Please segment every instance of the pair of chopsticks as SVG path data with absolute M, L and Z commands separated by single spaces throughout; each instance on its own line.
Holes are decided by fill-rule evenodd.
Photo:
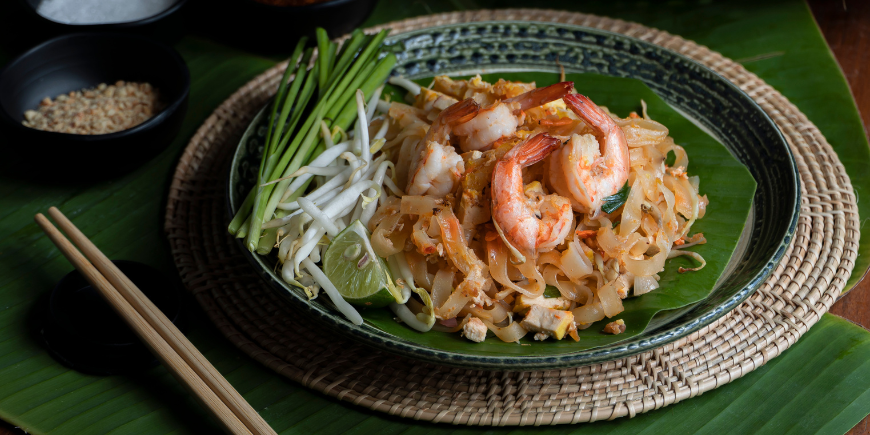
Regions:
M 73 242 L 69 241 L 42 213 L 35 215 L 35 220 L 56 246 L 93 287 L 99 290 L 106 300 L 177 379 L 188 388 L 217 419 L 228 433 L 249 435 L 276 434 L 273 430 L 245 400 L 152 302 L 68 219 L 57 208 L 51 207 L 48 213 Z

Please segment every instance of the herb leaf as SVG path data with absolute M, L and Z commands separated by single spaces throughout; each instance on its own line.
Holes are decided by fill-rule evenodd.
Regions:
M 630 188 L 627 181 L 626 183 L 618 192 L 613 195 L 604 198 L 603 203 L 601 208 L 604 212 L 609 214 L 625 204 L 630 192 Z
M 561 293 L 557 288 L 553 286 L 547 285 L 545 288 L 543 295 L 544 298 L 556 298 L 561 297 Z

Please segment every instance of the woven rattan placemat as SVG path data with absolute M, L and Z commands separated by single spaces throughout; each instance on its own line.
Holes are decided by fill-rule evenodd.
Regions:
M 787 99 L 737 63 L 683 38 L 637 24 L 591 15 L 559 11 L 507 9 L 440 14 L 385 24 L 395 33 L 444 24 L 498 20 L 525 20 L 576 24 L 626 34 L 679 52 L 704 64 L 738 85 L 770 115 L 785 135 L 793 151 L 801 177 L 802 211 L 794 241 L 773 274 L 751 298 L 716 322 L 686 338 L 644 354 L 600 364 L 562 370 L 522 372 L 486 372 L 434 366 L 379 352 L 326 332 L 297 318 L 290 306 L 263 282 L 226 231 L 225 177 L 231 155 L 249 121 L 273 93 L 286 64 L 277 65 L 246 84 L 216 109 L 192 138 L 177 167 L 169 194 L 165 226 L 180 277 L 224 335 L 250 356 L 280 374 L 333 397 L 390 414 L 437 422 L 480 425 L 530 425 L 586 422 L 638 414 L 690 398 L 738 378 L 764 364 L 796 342 L 835 302 L 851 272 L 858 252 L 859 226 L 855 195 L 843 165 L 818 129 Z

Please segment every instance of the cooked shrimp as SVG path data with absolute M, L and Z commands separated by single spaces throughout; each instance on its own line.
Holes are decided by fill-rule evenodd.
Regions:
M 593 131 L 594 135 L 573 135 L 567 144 L 552 154 L 549 160 L 549 182 L 557 193 L 571 199 L 573 208 L 579 212 L 597 214 L 605 197 L 615 194 L 627 181 L 630 168 L 629 152 L 623 131 L 610 116 L 586 97 L 581 95 L 568 95 L 562 99 Z
M 541 161 L 560 145 L 560 140 L 542 132 L 512 149 L 497 162 L 492 177 L 492 216 L 494 221 L 511 244 L 522 253 L 527 254 L 547 251 L 562 243 L 569 232 L 573 218 L 573 214 L 570 201 L 566 198 L 553 194 L 547 195 L 539 188 L 524 189 L 523 182 L 522 169 Z M 534 191 L 532 195 L 527 194 L 526 190 Z
M 512 98 L 499 101 L 484 109 L 480 110 L 474 118 L 469 121 L 454 127 L 453 132 L 460 137 L 460 147 L 463 151 L 482 150 L 487 148 L 498 139 L 514 134 L 520 124 L 523 111 L 557 100 L 568 94 L 573 88 L 573 82 L 562 82 L 547 87 L 534 89 Z
M 439 114 L 429 129 L 426 135 L 418 144 L 410 165 L 408 183 L 406 191 L 408 195 L 428 195 L 443 196 L 451 192 L 464 172 L 464 163 L 453 147 L 448 141 L 451 128 L 456 125 L 467 121 L 478 113 L 479 107 L 472 99 L 466 99 L 447 108 Z
M 430 120 L 435 118 L 437 114 L 460 101 L 448 95 L 425 88 L 421 88 L 421 91 L 416 97 L 414 106 L 422 110 L 428 115 Z

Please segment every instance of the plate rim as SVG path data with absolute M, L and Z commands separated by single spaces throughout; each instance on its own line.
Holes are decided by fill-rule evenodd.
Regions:
M 495 356 L 473 355 L 417 345 L 383 331 L 378 334 L 336 318 L 337 314 L 324 307 L 313 305 L 296 294 L 263 261 L 261 257 L 247 250 L 239 239 L 235 239 L 244 255 L 268 285 L 292 301 L 293 305 L 318 321 L 322 321 L 335 331 L 352 335 L 359 343 L 397 355 L 430 363 L 470 369 L 499 370 L 536 370 L 583 366 L 625 358 L 656 349 L 686 337 L 725 316 L 758 290 L 773 272 L 785 254 L 795 234 L 800 215 L 801 193 L 801 179 L 792 150 L 779 127 L 761 106 L 737 85 L 708 67 L 676 51 L 630 36 L 610 31 L 574 24 L 517 20 L 492 20 L 469 23 L 456 23 L 428 27 L 388 36 L 387 41 L 440 29 L 451 29 L 463 26 L 514 25 L 558 26 L 625 39 L 661 50 L 717 78 L 725 85 L 745 99 L 761 118 L 772 127 L 777 140 L 788 156 L 787 162 L 790 168 L 786 175 L 791 175 L 795 194 L 792 199 L 791 219 L 778 247 L 765 264 L 738 292 L 718 304 L 706 314 L 678 324 L 672 323 L 661 326 L 650 336 L 639 339 L 630 338 L 610 345 L 552 356 L 523 356 L 515 355 Z M 236 167 L 246 137 L 271 102 L 271 98 L 250 121 L 233 152 L 226 183 L 229 218 L 236 212 L 233 206 L 232 170 Z M 690 308 L 683 316 L 692 312 Z

